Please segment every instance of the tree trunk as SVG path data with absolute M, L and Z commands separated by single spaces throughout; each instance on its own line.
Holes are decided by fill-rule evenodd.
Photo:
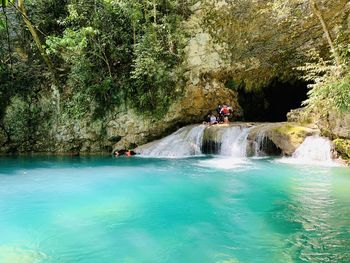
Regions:
M 59 120 L 60 110 L 60 91 L 58 87 L 57 89 L 58 84 L 58 80 L 55 69 L 52 62 L 47 54 L 39 37 L 37 33 L 37 31 L 27 16 L 24 4 L 24 0 L 18 0 L 18 11 L 20 12 L 23 19 L 32 36 L 35 43 L 40 52 L 41 55 L 49 70 L 52 75 L 54 83 L 53 83 L 51 87 L 53 92 L 53 97 L 54 97 L 57 109 L 55 116 L 55 121 L 54 125 L 55 129 L 57 128 Z
M 320 22 L 327 39 L 327 41 L 330 47 L 336 62 L 337 66 L 340 66 L 341 64 L 340 56 L 339 55 L 336 50 L 327 25 L 320 10 L 319 9 L 315 0 L 309 0 L 311 8 L 314 14 L 316 15 Z
M 158 23 L 157 22 L 157 12 L 156 8 L 157 4 L 156 5 L 156 0 L 153 0 L 153 10 L 154 24 Z
M 136 22 L 133 22 L 133 43 L 135 49 L 136 41 Z
M 12 51 L 10 37 L 8 22 L 8 18 L 7 15 L 4 4 L 2 7 L 2 9 L 5 19 L 5 24 L 6 28 L 7 40 L 9 56 L 10 66 L 11 75 L 13 78 L 13 73 L 12 64 L 13 66 L 12 57 Z
M 18 10 L 20 11 L 22 18 L 30 32 L 37 47 L 38 48 L 43 59 L 53 76 L 56 81 L 56 73 L 53 64 L 50 59 L 46 52 L 40 39 L 35 28 L 27 16 L 24 4 L 24 0 L 18 0 Z

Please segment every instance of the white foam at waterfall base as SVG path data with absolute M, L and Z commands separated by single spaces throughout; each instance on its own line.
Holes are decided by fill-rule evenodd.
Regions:
M 199 161 L 199 166 L 213 167 L 221 169 L 241 169 L 252 168 L 251 163 L 247 158 L 246 153 L 247 143 L 247 139 L 249 132 L 250 128 L 243 127 L 239 126 L 235 126 L 226 128 L 222 135 L 221 139 L 220 137 L 221 147 L 220 154 L 214 158 L 209 160 L 203 160 Z
M 229 157 L 221 156 L 217 156 L 213 158 L 208 160 L 200 160 L 198 161 L 198 165 L 204 167 L 210 167 L 218 169 L 237 169 L 241 170 L 252 169 L 251 160 L 250 162 L 248 158 L 241 158 Z
M 182 128 L 170 135 L 160 140 L 149 143 L 138 148 L 138 152 L 143 156 L 156 157 L 160 158 L 163 157 L 174 157 L 178 158 L 185 157 L 201 155 L 201 149 L 203 134 L 206 127 L 205 125 L 191 125 Z
M 341 165 L 333 161 L 331 152 L 332 150 L 332 145 L 329 139 L 314 135 L 316 136 L 310 136 L 305 138 L 304 142 L 299 146 L 293 154 L 292 157 L 279 159 L 279 162 L 287 163 L 300 164 L 312 165 L 321 166 L 339 166 Z

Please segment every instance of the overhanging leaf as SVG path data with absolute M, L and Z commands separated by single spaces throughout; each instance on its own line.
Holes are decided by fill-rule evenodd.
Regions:
M 2 2 L 2 6 L 3 8 L 7 6 L 8 4 L 8 0 L 1 0 Z
M 6 28 L 6 26 L 5 22 L 1 19 L 0 20 L 0 29 L 2 29 Z

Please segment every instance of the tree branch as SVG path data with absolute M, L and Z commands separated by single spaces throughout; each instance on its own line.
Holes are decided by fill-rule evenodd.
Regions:
M 331 51 L 335 59 L 337 66 L 341 66 L 341 62 L 340 57 L 335 48 L 330 32 L 326 23 L 320 10 L 319 9 L 315 0 L 309 0 L 311 8 L 314 14 L 316 15 L 320 22 L 327 39 L 327 41 L 331 49 Z

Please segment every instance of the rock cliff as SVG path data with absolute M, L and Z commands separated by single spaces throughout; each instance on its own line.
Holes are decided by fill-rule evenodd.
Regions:
M 210 10 L 211 4 L 204 5 L 205 1 L 201 1 L 193 6 L 193 13 L 185 24 L 189 39 L 185 50 L 186 58 L 181 66 L 186 80 L 182 87 L 182 95 L 170 105 L 168 112 L 159 118 L 138 114 L 134 109 L 126 109 L 121 105 L 104 113 L 102 117 L 97 117 L 87 114 L 74 118 L 60 114 L 53 102 L 55 98 L 46 93 L 38 94 L 38 98 L 30 105 L 26 105 L 18 99 L 10 102 L 5 115 L 4 122 L 0 127 L 0 153 L 19 152 L 57 152 L 78 154 L 83 153 L 110 152 L 114 149 L 132 148 L 169 134 L 180 127 L 192 123 L 200 123 L 207 112 L 216 108 L 219 103 L 227 102 L 233 107 L 235 112 L 241 114 L 241 107 L 238 103 L 238 92 L 235 86 L 228 88 L 226 83 L 231 80 L 248 88 L 258 88 L 276 78 L 298 77 L 299 73 L 292 70 L 306 62 L 305 51 L 314 47 L 327 52 L 327 47 L 321 26 L 315 17 L 311 14 L 306 0 L 299 0 L 284 5 L 288 10 L 283 17 L 278 7 L 273 9 L 275 13 L 268 13 L 267 2 L 249 1 L 232 6 L 228 5 L 229 1 L 220 1 Z M 252 144 L 258 133 L 263 131 L 269 140 L 286 155 L 290 155 L 301 142 L 304 137 L 315 132 L 313 129 L 282 123 L 284 124 L 270 124 L 252 129 L 248 139 Z M 324 1 L 322 11 L 334 34 L 338 29 L 335 25 L 341 23 L 350 24 L 347 0 Z M 330 114 L 326 120 L 318 123 L 322 133 L 335 138 L 349 139 L 349 114 L 344 117 Z M 33 116 L 43 122 L 32 129 Z M 22 105 L 23 110 L 14 108 L 14 105 Z M 295 21 L 296 16 L 299 20 Z

